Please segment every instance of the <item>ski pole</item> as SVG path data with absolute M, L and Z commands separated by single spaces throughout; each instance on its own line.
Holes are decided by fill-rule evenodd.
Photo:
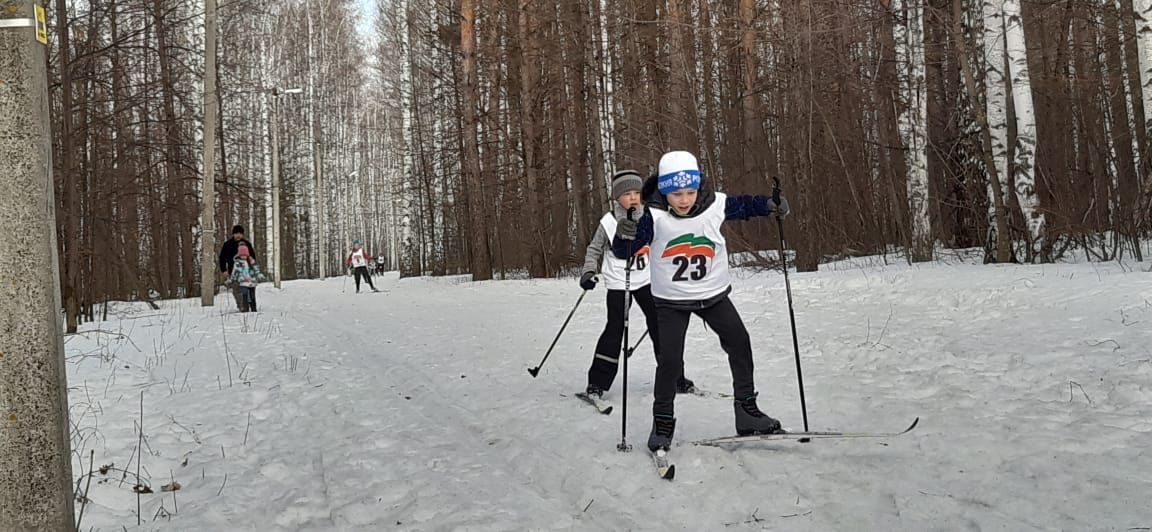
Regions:
M 529 368 L 528 371 L 534 378 L 537 377 L 540 370 L 550 355 L 557 342 L 571 319 L 580 305 L 584 297 L 589 292 L 585 289 L 581 294 L 572 310 L 563 324 L 543 358 L 538 366 L 534 368 Z
M 809 429 L 801 365 L 792 294 L 788 272 L 788 267 L 785 254 L 785 240 L 782 219 L 778 214 L 776 218 L 778 227 L 780 244 L 779 249 L 781 262 L 785 280 L 791 328 L 797 371 L 799 389 L 804 426 L 806 433 Z M 780 197 L 781 191 L 779 178 L 773 177 L 774 183 L 772 197 L 774 202 L 778 207 L 781 202 Z
M 628 351 L 625 355 L 630 356 L 634 352 L 648 335 L 648 331 L 646 329 L 641 337 Z
M 621 433 L 621 441 L 616 448 L 620 452 L 629 452 L 631 447 L 626 441 L 628 385 L 628 360 L 632 351 L 628 350 L 630 345 L 629 340 L 630 309 L 632 302 L 632 295 L 630 289 L 630 274 L 636 255 L 630 255 L 626 261 L 625 274 L 625 287 L 626 299 L 622 349 L 624 349 L 622 398 Z M 635 207 L 627 209 L 627 218 L 631 222 Z

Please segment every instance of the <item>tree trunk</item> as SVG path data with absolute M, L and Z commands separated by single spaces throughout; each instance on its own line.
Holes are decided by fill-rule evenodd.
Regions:
M 1133 0 L 1133 7 L 1135 12 L 1136 26 L 1135 37 L 1138 45 L 1139 57 L 1140 84 L 1142 88 L 1142 100 L 1146 123 L 1143 126 L 1146 134 L 1152 135 L 1152 0 Z
M 473 279 L 477 281 L 492 279 L 492 270 L 485 211 L 488 207 L 483 202 L 476 110 L 479 104 L 476 69 L 476 36 L 475 31 L 476 9 L 476 0 L 461 0 L 460 10 L 461 16 L 460 30 L 462 58 L 461 67 L 464 87 L 463 98 L 464 143 L 463 150 L 464 168 L 467 190 L 466 194 L 467 208 L 471 225 L 470 246 L 472 253 L 471 259 Z
M 1028 227 L 1031 246 L 1028 252 L 1028 260 L 1045 260 L 1041 255 L 1044 241 L 1046 224 L 1036 190 L 1035 155 L 1037 145 L 1036 124 L 1025 38 L 1019 0 L 1004 0 L 1003 10 L 1007 59 L 1016 121 L 1016 136 L 1013 181 L 1017 199 Z
M 742 116 L 743 145 L 741 151 L 743 164 L 740 182 L 746 183 L 757 174 L 763 163 L 762 155 L 765 151 L 761 137 L 761 113 L 759 107 L 759 94 L 758 87 L 759 68 L 757 44 L 757 30 L 755 25 L 757 9 L 755 0 L 740 0 L 740 21 L 741 25 L 740 52 L 742 60 L 742 77 L 743 83 L 740 104 Z
M 317 59 L 314 49 L 314 10 L 307 8 L 307 40 L 308 116 L 308 150 L 310 157 L 312 171 L 309 220 L 310 232 L 310 242 L 309 249 L 313 255 L 312 260 L 307 263 L 310 274 L 313 278 L 323 278 L 320 274 L 320 265 L 323 261 L 320 247 L 322 238 L 320 218 L 321 202 L 319 171 L 320 167 L 317 145 L 316 110 L 316 101 L 317 97 L 316 84 Z
M 669 61 L 670 71 L 668 75 L 670 94 L 665 95 L 669 106 L 668 127 L 668 150 L 685 150 L 695 153 L 700 149 L 697 132 L 698 124 L 695 99 L 695 88 L 697 84 L 695 73 L 695 65 L 690 63 L 688 56 L 692 42 L 687 37 L 692 23 L 684 5 L 685 0 L 668 0 L 667 22 L 665 26 L 667 30 Z
M 893 0 L 891 7 L 899 19 L 893 26 L 896 45 L 897 75 L 899 79 L 901 107 L 899 112 L 898 127 L 905 152 L 908 198 L 911 217 L 911 228 L 910 257 L 912 262 L 926 262 L 932 260 L 934 243 L 929 213 L 929 183 L 927 170 L 927 100 L 924 46 L 924 0 Z
M 991 157 L 995 165 L 990 168 L 988 184 L 991 211 L 989 215 L 990 223 L 996 227 L 996 262 L 1010 262 L 1012 258 L 1011 243 L 1008 224 L 1008 193 L 1011 181 L 1008 170 L 1007 78 L 1003 4 L 1005 0 L 983 0 L 983 30 L 985 65 L 985 81 L 987 116 L 987 126 L 991 142 Z
M 76 160 L 78 153 L 75 147 L 74 105 L 72 72 L 70 27 L 66 0 L 57 0 L 57 28 L 59 39 L 61 74 L 61 120 L 62 128 L 60 132 L 62 160 L 60 164 L 65 225 L 61 243 L 64 253 L 64 272 L 62 290 L 67 321 L 67 332 L 76 333 L 78 325 L 80 279 L 80 239 L 79 178 Z
M 701 150 L 702 160 L 705 165 L 702 169 L 712 178 L 717 189 L 723 190 L 723 174 L 720 170 L 720 157 L 717 142 L 718 130 L 716 121 L 719 115 L 715 79 L 720 79 L 716 58 L 717 50 L 713 35 L 715 24 L 711 13 L 710 0 L 701 0 L 698 4 L 700 22 L 702 27 L 700 33 L 700 48 L 702 49 L 703 89 L 702 93 L 704 112 L 703 136 Z

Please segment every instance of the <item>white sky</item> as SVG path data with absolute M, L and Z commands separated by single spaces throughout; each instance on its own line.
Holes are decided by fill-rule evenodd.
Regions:
M 374 13 L 376 9 L 376 0 L 357 0 L 360 10 L 360 21 L 358 28 L 362 36 L 366 38 L 372 38 L 372 32 L 371 30 Z

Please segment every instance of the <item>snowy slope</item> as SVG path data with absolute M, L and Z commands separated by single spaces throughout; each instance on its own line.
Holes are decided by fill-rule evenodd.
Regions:
M 342 294 L 344 280 L 286 282 L 283 291 L 260 287 L 260 314 L 232 314 L 230 296 L 220 295 L 216 308 L 202 309 L 196 300 L 165 302 L 161 313 L 122 305 L 115 319 L 90 325 L 67 341 L 73 421 L 82 439 L 75 440 L 74 472 L 80 478 L 94 449 L 96 466 L 115 464 L 107 475 L 95 474 L 82 528 L 104 530 L 136 529 L 137 422 L 143 393 L 143 478 L 158 493 L 142 496 L 143 530 L 953 530 L 1129 530 L 1152 525 L 1152 275 L 1109 264 L 1023 266 L 935 265 L 914 267 L 840 263 L 817 273 L 792 275 L 811 429 L 900 430 L 919 415 L 920 427 L 899 439 L 768 443 L 726 449 L 675 446 L 676 481 L 660 481 L 642 447 L 650 425 L 650 393 L 654 364 L 648 342 L 632 358 L 628 434 L 633 453 L 619 453 L 620 409 L 605 417 L 571 396 L 582 389 L 604 313 L 603 290 L 589 294 L 538 378 L 528 376 L 580 293 L 573 279 L 466 283 L 461 278 L 381 280 L 388 294 Z M 742 274 L 733 297 L 752 333 L 761 408 L 795 430 L 802 426 L 782 275 Z M 706 390 L 731 393 L 727 361 L 714 336 L 694 319 L 686 351 L 687 374 Z M 732 434 L 732 405 L 721 398 L 680 397 L 677 442 Z M 183 486 L 175 497 L 158 489 L 173 478 Z M 607 398 L 619 403 L 619 382 Z

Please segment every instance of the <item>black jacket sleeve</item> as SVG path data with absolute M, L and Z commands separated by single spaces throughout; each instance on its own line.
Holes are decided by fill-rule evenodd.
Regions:
M 759 195 L 746 195 L 742 196 L 731 196 L 727 197 L 725 208 L 725 220 L 747 220 L 753 217 L 772 215 L 775 211 L 773 207 L 769 196 Z
M 237 251 L 236 240 L 230 239 L 224 243 L 219 254 L 219 262 L 220 272 L 225 273 L 230 272 L 233 261 Z

